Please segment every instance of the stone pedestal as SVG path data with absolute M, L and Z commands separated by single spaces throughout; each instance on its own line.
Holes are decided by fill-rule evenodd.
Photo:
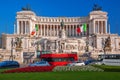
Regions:
M 65 39 L 66 37 L 66 33 L 64 29 L 63 28 L 60 32 L 60 38 Z

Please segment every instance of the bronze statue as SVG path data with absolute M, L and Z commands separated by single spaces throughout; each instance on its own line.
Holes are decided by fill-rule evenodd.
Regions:
M 100 5 L 94 4 L 93 9 L 93 11 L 98 11 L 102 10 L 102 7 L 98 6 Z
M 111 41 L 110 36 L 106 39 L 105 43 L 107 44 L 104 46 L 109 47 L 111 46 Z
M 105 41 L 104 50 L 107 51 L 111 51 L 111 40 L 109 35 L 108 37 Z
M 21 38 L 17 37 L 16 36 L 15 42 L 16 48 L 22 48 L 21 43 L 22 45 L 22 41 Z
M 63 30 L 64 24 L 63 20 L 62 19 L 61 26 Z
M 31 9 L 29 5 L 26 5 L 26 7 L 22 7 L 22 10 L 25 11 L 31 11 Z

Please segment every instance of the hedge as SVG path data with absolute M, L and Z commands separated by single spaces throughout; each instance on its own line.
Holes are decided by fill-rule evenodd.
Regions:
M 103 69 L 104 71 L 109 72 L 120 72 L 120 66 L 114 66 L 102 65 L 92 65 L 92 66 Z
M 52 71 L 54 72 L 63 71 L 99 71 L 103 72 L 105 70 L 91 66 L 57 66 L 55 67 L 54 68 Z

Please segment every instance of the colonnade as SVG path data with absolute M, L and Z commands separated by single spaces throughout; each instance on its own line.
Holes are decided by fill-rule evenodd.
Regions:
M 29 34 L 30 32 L 30 25 L 29 21 L 17 21 L 17 27 L 16 25 L 17 29 L 16 27 L 17 31 L 17 34 Z
M 103 34 L 107 33 L 107 21 L 95 21 L 94 32 L 95 33 Z
M 59 31 L 61 30 L 61 26 L 59 25 L 47 25 L 41 24 L 43 25 L 39 24 L 38 23 L 38 28 L 39 28 L 36 35 L 45 36 L 59 36 Z M 81 36 L 82 34 L 85 35 L 82 33 L 78 34 L 76 30 L 78 29 L 76 28 L 81 26 L 79 25 L 64 25 L 64 28 L 66 32 L 67 37 L 68 36 L 74 36 L 72 37 L 77 36 Z
M 79 24 L 68 24 L 64 25 L 64 28 L 66 32 L 66 35 L 70 37 L 71 36 L 75 37 L 80 36 L 87 35 L 87 33 L 89 34 L 89 30 L 88 29 L 91 28 L 92 32 L 95 33 L 103 34 L 107 33 L 107 22 L 105 21 L 94 21 L 93 23 L 93 27 L 91 27 L 87 26 L 87 31 L 87 32 L 84 32 L 78 34 L 77 32 L 77 28 L 82 26 Z M 38 31 L 36 31 L 36 35 L 43 36 L 59 36 L 59 32 L 61 29 L 61 28 L 60 24 L 51 24 L 53 23 L 49 24 L 42 24 L 38 23 L 37 26 L 38 24 Z M 17 34 L 30 34 L 33 28 L 33 26 L 36 26 L 31 24 L 34 24 L 29 22 L 30 21 L 17 21 L 17 26 L 18 24 L 17 29 Z

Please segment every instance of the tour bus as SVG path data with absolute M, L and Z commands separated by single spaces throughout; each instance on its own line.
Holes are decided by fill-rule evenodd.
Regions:
M 103 61 L 101 62 L 106 65 L 109 65 L 120 66 L 120 54 L 102 54 L 98 56 L 98 59 Z
M 47 54 L 42 54 L 40 55 L 40 59 L 44 61 L 48 61 L 51 65 L 58 66 L 60 66 L 67 65 L 67 64 L 78 60 L 77 54 L 75 53 L 51 53 Z

